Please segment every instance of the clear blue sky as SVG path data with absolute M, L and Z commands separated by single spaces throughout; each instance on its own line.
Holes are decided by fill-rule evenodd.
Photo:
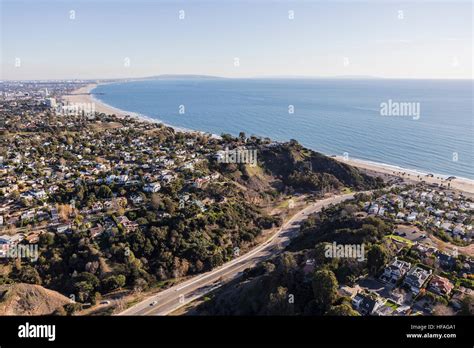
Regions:
M 472 25 L 473 13 L 471 1 L 413 1 L 409 2 L 387 1 L 233 1 L 229 0 L 211 1 L 196 0 L 180 1 L 114 0 L 57 0 L 0 0 L 2 4 L 1 12 L 2 34 L 1 61 L 2 79 L 38 79 L 135 77 L 163 74 L 202 74 L 235 77 L 294 75 L 315 76 L 364 75 L 401 78 L 472 78 Z M 185 19 L 179 20 L 179 10 L 185 10 Z M 288 19 L 290 10 L 294 10 L 294 20 Z M 239 58 L 240 66 L 234 66 L 234 58 Z M 20 59 L 20 67 L 15 67 L 16 57 Z M 70 19 L 71 10 L 75 11 L 75 19 Z M 131 63 L 128 67 L 124 64 L 127 57 Z

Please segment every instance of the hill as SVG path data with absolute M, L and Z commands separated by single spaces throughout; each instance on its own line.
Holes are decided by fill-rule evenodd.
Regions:
M 55 291 L 47 289 L 39 285 L 28 284 L 24 283 L 19 283 L 15 284 L 0 285 L 0 315 L 50 315 L 56 310 L 71 302 L 70 299 Z

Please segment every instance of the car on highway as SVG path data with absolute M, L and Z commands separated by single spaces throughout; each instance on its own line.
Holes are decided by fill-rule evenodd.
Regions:
M 110 301 L 106 300 L 102 301 L 101 300 L 100 305 L 109 305 L 110 303 Z
M 154 301 L 150 303 L 150 306 L 154 306 L 159 302 L 156 301 Z

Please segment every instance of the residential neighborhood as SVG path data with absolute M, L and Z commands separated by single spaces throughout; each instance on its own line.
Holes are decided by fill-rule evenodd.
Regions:
M 418 185 L 396 185 L 376 195 L 362 197 L 359 203 L 363 210 L 354 214 L 360 218 L 374 216 L 394 224 L 393 232 L 385 237 L 394 248 L 396 255 L 377 274 L 360 278 L 353 287 L 342 286 L 340 291 L 352 298 L 352 307 L 362 315 L 430 315 L 441 311 L 443 305 L 444 314 L 459 311 L 460 299 L 472 296 L 474 275 L 474 257 L 472 245 L 472 228 L 474 208 L 472 198 L 446 189 L 435 188 L 425 184 Z M 442 228 L 448 226 L 456 226 L 456 230 Z

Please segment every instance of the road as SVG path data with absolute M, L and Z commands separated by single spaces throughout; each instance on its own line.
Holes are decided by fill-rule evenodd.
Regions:
M 240 276 L 243 270 L 254 266 L 260 262 L 270 258 L 281 251 L 290 241 L 290 239 L 298 233 L 301 222 L 306 219 L 308 215 L 319 211 L 324 207 L 330 204 L 335 204 L 353 198 L 354 194 L 343 194 L 324 199 L 312 204 L 301 210 L 297 213 L 266 241 L 245 254 L 234 259 L 217 268 L 205 273 L 198 275 L 154 295 L 149 297 L 117 315 L 166 315 L 222 286 L 224 282 Z

